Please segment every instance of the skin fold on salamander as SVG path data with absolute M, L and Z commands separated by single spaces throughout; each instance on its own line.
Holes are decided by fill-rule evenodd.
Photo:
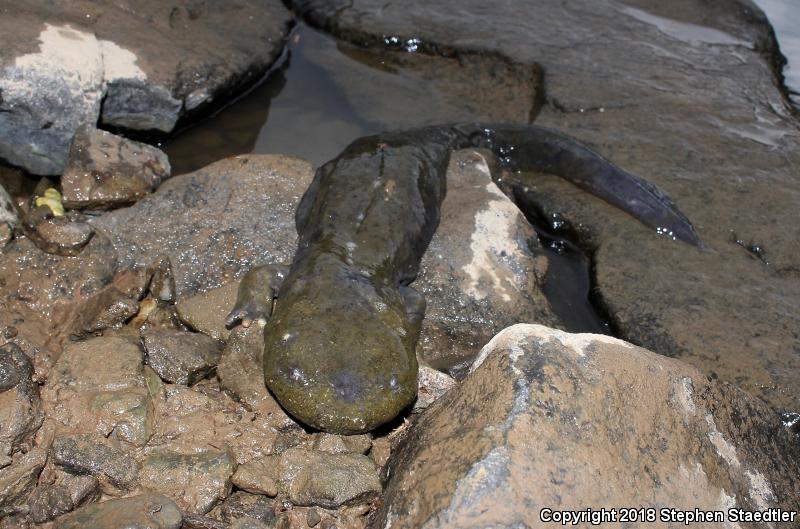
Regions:
M 264 368 L 266 385 L 289 413 L 308 426 L 331 433 L 352 434 L 370 431 L 395 418 L 416 397 L 418 368 L 415 351 L 426 303 L 421 295 L 409 286 L 418 273 L 420 261 L 439 223 L 439 210 L 446 192 L 446 172 L 451 151 L 468 147 L 489 148 L 512 170 L 547 172 L 558 175 L 627 212 L 647 226 L 692 245 L 701 244 L 691 224 L 663 192 L 651 184 L 618 168 L 571 137 L 554 130 L 531 125 L 455 124 L 389 132 L 357 139 L 336 158 L 319 168 L 296 210 L 299 244 L 290 268 L 269 265 L 251 270 L 241 281 L 237 303 L 225 322 L 229 326 L 266 318 Z

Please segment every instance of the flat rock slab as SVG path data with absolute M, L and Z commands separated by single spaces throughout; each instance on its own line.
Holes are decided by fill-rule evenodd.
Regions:
M 165 182 L 156 192 L 128 208 L 119 209 L 94 219 L 92 225 L 108 234 L 117 250 L 121 267 L 145 266 L 161 255 L 169 256 L 172 264 L 178 299 L 221 285 L 252 267 L 261 264 L 291 262 L 296 246 L 294 211 L 301 196 L 311 181 L 312 171 L 309 163 L 278 155 L 250 155 L 225 159 L 195 172 L 175 177 Z
M 764 511 L 770 508 L 795 509 L 800 492 L 800 460 L 796 440 L 767 406 L 734 386 L 709 380 L 695 368 L 607 336 L 587 334 L 570 334 L 536 325 L 516 325 L 501 332 L 484 347 L 473 370 L 458 388 L 445 395 L 424 413 L 389 461 L 389 481 L 384 501 L 373 520 L 372 527 L 412 528 L 479 527 L 539 527 L 541 509 L 566 510 L 619 506 L 713 510 L 743 509 Z M 707 527 L 731 527 L 725 523 L 711 524 Z M 608 527 L 628 527 L 618 521 Z
M 260 0 L 193 2 L 124 1 L 120 2 L 96 2 L 85 0 L 56 4 L 42 0 L 21 3 L 4 0 L 0 3 L 0 93 L 0 158 L 36 174 L 61 174 L 71 138 L 79 125 L 100 123 L 122 129 L 170 132 L 181 117 L 223 99 L 233 88 L 257 80 L 278 57 L 290 25 L 290 15 L 279 0 Z
M 413 43 L 415 51 L 481 49 L 498 52 L 517 61 L 542 65 L 548 94 L 536 123 L 557 128 L 582 140 L 621 167 L 652 182 L 666 191 L 694 224 L 706 248 L 700 250 L 659 237 L 624 214 L 565 183 L 535 175 L 527 182 L 537 208 L 547 214 L 560 213 L 571 223 L 594 262 L 596 292 L 619 336 L 659 353 L 683 358 L 707 373 L 735 383 L 768 401 L 774 408 L 797 412 L 800 406 L 799 312 L 796 307 L 800 294 L 800 225 L 796 221 L 800 190 L 796 167 L 800 166 L 800 135 L 796 118 L 776 82 L 777 45 L 767 19 L 750 1 L 736 0 L 662 2 L 655 0 L 619 2 L 586 0 L 564 3 L 514 2 L 498 4 L 475 0 L 386 2 L 382 0 L 332 2 L 325 0 L 294 0 L 289 4 L 310 22 L 354 43 Z

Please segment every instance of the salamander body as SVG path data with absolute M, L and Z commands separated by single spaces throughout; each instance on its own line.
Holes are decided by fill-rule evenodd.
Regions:
M 639 178 L 623 171 L 575 140 L 557 131 L 537 126 L 457 124 L 390 132 L 358 139 L 333 160 L 320 167 L 299 205 L 295 216 L 299 240 L 294 260 L 279 286 L 257 269 L 244 278 L 237 303 L 227 323 L 269 316 L 265 329 L 264 373 L 266 385 L 290 414 L 309 426 L 334 433 L 353 434 L 371 430 L 391 420 L 415 400 L 417 388 L 417 363 L 415 351 L 425 300 L 409 286 L 418 273 L 420 261 L 438 225 L 440 206 L 446 193 L 446 171 L 452 150 L 470 147 L 489 148 L 512 170 L 549 172 L 562 177 L 627 212 L 646 225 L 693 245 L 700 243 L 691 224 L 662 191 Z M 272 293 L 278 299 L 271 312 Z

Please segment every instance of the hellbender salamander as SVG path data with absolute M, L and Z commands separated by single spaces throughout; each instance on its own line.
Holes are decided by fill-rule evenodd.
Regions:
M 460 124 L 419 128 L 364 137 L 353 142 L 338 157 L 319 168 L 296 210 L 298 248 L 288 273 L 275 268 L 257 268 L 246 275 L 241 284 L 237 303 L 227 320 L 228 325 L 269 317 L 265 330 L 264 372 L 266 384 L 289 414 L 311 427 L 334 433 L 351 434 L 369 431 L 393 419 L 414 400 L 417 390 L 417 364 L 415 349 L 424 310 L 424 298 L 408 286 L 416 277 L 422 257 L 439 222 L 439 209 L 446 191 L 446 171 L 451 150 L 469 147 L 490 148 L 511 170 L 538 171 L 556 174 L 631 214 L 646 225 L 693 245 L 700 242 L 691 224 L 666 195 L 651 184 L 620 169 L 575 140 L 559 132 L 538 126 Z M 278 299 L 272 312 L 273 297 Z

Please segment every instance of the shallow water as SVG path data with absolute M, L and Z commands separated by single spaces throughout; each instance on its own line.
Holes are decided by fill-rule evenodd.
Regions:
M 800 107 L 800 3 L 796 0 L 755 0 L 756 4 L 766 13 L 775 31 L 781 51 L 788 61 L 783 71 L 786 85 L 790 92 L 790 97 L 795 105 Z
M 518 121 L 520 115 L 529 120 L 534 112 L 536 78 L 532 68 L 496 64 L 491 58 L 464 56 L 457 59 L 446 59 L 395 51 L 368 50 L 342 43 L 299 22 L 293 33 L 284 60 L 264 82 L 212 117 L 185 131 L 164 145 L 173 167 L 173 175 L 197 169 L 215 160 L 241 153 L 279 153 L 297 156 L 318 165 L 336 156 L 354 139 L 384 130 L 455 121 L 473 120 Z

